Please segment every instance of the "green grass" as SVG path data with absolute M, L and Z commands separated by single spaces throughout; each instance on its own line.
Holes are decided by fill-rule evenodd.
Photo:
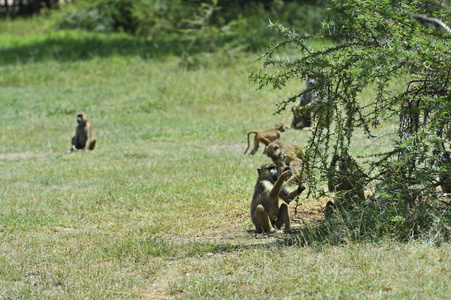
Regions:
M 364 242 L 338 246 L 321 244 L 303 247 L 286 245 L 280 236 L 254 235 L 248 213 L 258 166 L 267 160 L 260 152 L 254 157 L 243 156 L 246 131 L 271 127 L 278 121 L 291 122 L 290 114 L 273 115 L 274 103 L 304 86 L 302 82 L 283 91 L 265 89 L 258 92 L 248 78 L 250 72 L 259 67 L 251 53 L 231 58 L 220 54 L 201 55 L 201 68 L 189 71 L 182 67 L 183 59 L 170 55 L 148 57 L 142 53 L 154 51 L 155 44 L 136 46 L 142 41 L 121 35 L 94 35 L 81 32 L 46 33 L 42 30 L 21 30 L 23 24 L 1 23 L 0 28 L 10 28 L 0 34 L 0 101 L 2 108 L 0 125 L 0 299 L 44 299 L 167 298 L 328 298 L 447 298 L 451 295 L 450 282 L 451 249 L 448 243 L 437 246 L 419 242 L 402 244 L 389 241 L 373 244 Z M 75 114 L 82 109 L 90 115 L 98 140 L 95 151 L 69 153 L 71 136 L 76 126 Z M 309 133 L 305 131 L 287 131 L 283 138 L 305 146 Z M 320 204 L 322 200 L 301 198 L 300 203 Z M 363 137 L 357 137 L 364 152 L 369 150 Z M 58 50 L 54 43 L 55 37 L 63 47 Z M 380 131 L 390 131 L 390 125 Z

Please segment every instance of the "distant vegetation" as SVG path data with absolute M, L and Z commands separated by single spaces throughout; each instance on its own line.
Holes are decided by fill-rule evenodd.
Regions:
M 4 16 L 15 18 L 38 12 L 54 24 L 53 29 L 81 29 L 94 32 L 124 32 L 132 35 L 145 37 L 154 41 L 163 41 L 168 42 L 176 40 L 183 43 L 182 50 L 189 52 L 195 49 L 202 49 L 206 51 L 213 51 L 223 47 L 244 50 L 259 50 L 267 45 L 277 36 L 266 29 L 269 20 L 276 22 L 280 21 L 287 25 L 307 34 L 318 30 L 326 15 L 326 1 L 314 1 L 310 0 L 300 1 L 264 0 L 266 1 L 224 0 L 188 1 L 180 0 L 96 0 L 60 1 L 52 0 L 38 1 L 16 1 L 14 5 L 1 8 Z

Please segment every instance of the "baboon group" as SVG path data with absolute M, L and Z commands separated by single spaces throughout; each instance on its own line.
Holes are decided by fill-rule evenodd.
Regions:
M 292 143 L 281 141 L 281 134 L 288 128 L 282 123 L 277 123 L 274 128 L 257 131 L 250 131 L 247 135 L 248 145 L 244 153 L 245 155 L 250 147 L 250 135 L 255 134 L 250 155 L 256 154 L 260 144 L 264 145 L 264 152 L 273 162 L 262 164 L 258 169 L 258 178 L 255 185 L 253 197 L 251 203 L 251 218 L 257 232 L 272 232 L 281 229 L 284 224 L 286 229 L 290 229 L 290 222 L 288 210 L 288 204 L 296 198 L 306 188 L 302 185 L 306 180 L 306 172 L 304 164 L 304 154 L 300 146 Z M 365 186 L 369 181 L 369 176 L 363 172 L 353 157 L 348 152 L 344 147 L 340 152 L 333 154 L 327 170 L 327 182 L 329 192 L 334 193 L 334 201 L 328 201 L 325 207 L 326 219 L 334 209 L 352 208 L 365 201 Z M 314 79 L 306 78 L 306 89 L 301 95 L 299 103 L 292 107 L 293 118 L 291 124 L 291 129 L 308 129 L 314 126 L 313 121 L 322 116 L 312 117 L 312 109 L 319 99 L 311 89 L 311 85 L 316 83 Z M 444 173 L 439 175 L 439 184 L 444 193 L 451 193 L 451 178 L 449 174 Z M 440 166 L 451 164 L 451 153 L 444 148 L 437 153 Z M 290 184 L 298 184 L 298 188 L 289 193 L 286 187 Z M 322 126 L 317 119 L 316 126 Z
M 306 174 L 303 163 L 304 155 L 302 148 L 296 144 L 280 140 L 280 133 L 285 131 L 283 123 L 278 123 L 274 128 L 249 132 L 255 134 L 254 141 L 254 147 L 250 154 L 255 154 L 260 143 L 265 145 L 263 153 L 270 157 L 272 162 L 263 163 L 257 170 L 258 176 L 251 203 L 251 218 L 257 233 L 266 232 L 270 233 L 281 229 L 284 224 L 286 230 L 290 228 L 288 204 L 305 190 L 304 183 L 306 179 Z M 341 155 L 334 155 L 329 166 L 330 174 L 328 180 L 328 187 L 330 192 L 336 192 L 335 202 L 329 201 L 326 205 L 326 211 L 348 205 L 357 199 L 363 201 L 365 197 L 364 192 L 364 182 L 365 174 L 361 171 L 353 158 L 344 150 Z M 287 186 L 291 184 L 299 185 L 294 191 L 288 192 Z
M 304 155 L 302 148 L 297 144 L 280 140 L 281 134 L 287 129 L 283 123 L 276 123 L 274 128 L 265 129 L 260 131 L 254 130 L 248 132 L 247 137 L 247 147 L 244 153 L 245 155 L 250 147 L 250 135 L 254 133 L 253 143 L 253 147 L 249 154 L 251 156 L 256 154 L 259 148 L 260 144 L 264 145 L 263 153 L 271 159 L 271 162 L 264 163 L 257 169 L 258 173 L 258 178 L 254 188 L 254 192 L 251 204 L 251 218 L 257 233 L 266 232 L 270 233 L 281 229 L 283 225 L 287 231 L 290 227 L 290 222 L 288 204 L 292 201 L 305 190 L 303 183 L 305 179 L 305 175 L 303 163 Z M 306 108 L 301 115 L 300 108 L 305 108 L 313 102 L 313 94 L 307 92 L 301 99 L 298 108 L 293 107 L 293 120 L 291 124 L 291 128 L 300 129 L 311 126 L 311 117 Z M 287 189 L 287 185 L 298 184 L 297 188 L 290 192 Z M 306 83 L 307 88 L 315 81 L 308 78 Z
M 302 148 L 296 144 L 280 140 L 281 134 L 287 129 L 283 123 L 277 123 L 274 128 L 257 131 L 248 131 L 247 138 L 248 145 L 244 153 L 245 155 L 250 147 L 250 135 L 254 133 L 253 148 L 249 155 L 253 155 L 257 153 L 260 144 L 264 145 L 263 154 L 271 158 L 271 162 L 262 164 L 258 169 L 258 178 L 254 188 L 254 192 L 251 204 L 251 218 L 257 233 L 264 232 L 270 233 L 281 229 L 284 224 L 286 230 L 290 228 L 290 222 L 288 208 L 288 204 L 305 190 L 304 183 L 306 179 L 306 171 L 303 166 L 304 154 Z M 364 175 L 353 158 L 344 150 L 340 155 L 333 155 L 329 168 L 328 188 L 330 192 L 336 192 L 335 202 L 329 201 L 326 205 L 326 210 L 336 208 L 350 202 L 355 197 L 361 200 L 365 200 L 363 180 Z M 312 92 L 308 91 L 302 94 L 299 104 L 292 108 L 293 118 L 291 125 L 291 129 L 303 129 L 312 127 L 311 107 L 315 102 L 315 96 Z M 315 79 L 307 78 L 306 83 L 306 89 L 309 89 L 311 84 L 315 83 Z M 286 185 L 298 184 L 297 188 L 291 192 L 288 192 Z
M 279 229 L 284 225 L 286 230 L 290 228 L 290 222 L 288 204 L 296 198 L 305 188 L 302 184 L 302 168 L 303 152 L 301 147 L 293 143 L 280 141 L 281 132 L 285 132 L 285 125 L 282 123 L 277 123 L 274 128 L 267 129 L 259 131 L 250 131 L 248 134 L 248 146 L 243 154 L 246 154 L 250 146 L 249 139 L 249 134 L 255 134 L 254 139 L 254 147 L 249 155 L 254 155 L 258 150 L 260 142 L 265 146 L 263 153 L 270 157 L 272 162 L 263 163 L 258 169 L 258 178 L 254 188 L 254 192 L 251 204 L 251 218 L 257 232 L 273 232 Z M 290 183 L 298 183 L 298 187 L 294 191 L 288 192 L 286 185 Z
M 270 233 L 280 229 L 284 226 L 285 230 L 290 229 L 290 222 L 288 204 L 305 190 L 306 172 L 304 164 L 304 154 L 302 148 L 297 144 L 281 140 L 281 134 L 288 129 L 283 123 L 276 123 L 275 127 L 258 131 L 254 130 L 247 132 L 247 147 L 244 154 L 248 152 L 250 145 L 250 137 L 253 133 L 253 147 L 249 155 L 255 155 L 261 143 L 265 146 L 263 152 L 272 161 L 264 163 L 257 169 L 258 175 L 251 203 L 251 218 L 257 233 L 265 232 Z M 364 187 L 367 176 L 344 148 L 341 153 L 333 155 L 328 170 L 328 191 L 335 193 L 334 201 L 330 201 L 326 204 L 325 211 L 326 217 L 333 209 L 352 206 L 355 201 L 363 202 L 365 198 Z M 71 151 L 82 150 L 94 150 L 96 143 L 96 139 L 91 122 L 86 113 L 80 111 L 77 115 L 77 125 L 74 134 L 71 139 Z M 292 108 L 293 118 L 291 125 L 291 129 L 299 129 L 310 128 L 312 124 L 311 107 L 316 101 L 315 96 L 312 92 L 308 91 L 302 94 L 299 104 Z M 451 193 L 450 174 L 441 174 L 440 183 L 444 193 Z M 444 152 L 441 156 L 441 164 L 451 164 L 451 154 L 448 150 Z M 316 82 L 312 78 L 306 78 L 306 89 Z M 289 192 L 287 186 L 298 185 L 295 189 Z

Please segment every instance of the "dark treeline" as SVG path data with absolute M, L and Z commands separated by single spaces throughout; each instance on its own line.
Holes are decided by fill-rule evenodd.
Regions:
M 245 50 L 257 50 L 269 44 L 274 39 L 275 35 L 267 30 L 268 22 L 278 22 L 295 29 L 302 34 L 309 34 L 317 32 L 326 17 L 328 4 L 326 0 L 190 0 L 0 0 L 0 14 L 6 18 L 12 19 L 34 15 L 39 15 L 50 20 L 55 30 L 81 30 L 106 33 L 119 32 L 124 32 L 131 35 L 149 38 L 155 41 L 181 41 L 187 43 L 183 50 L 190 53 L 196 48 L 201 48 L 205 51 L 213 51 L 219 47 L 224 50 L 225 44 L 235 49 L 239 48 Z
M 43 9 L 55 9 L 59 3 L 78 2 L 75 0 L 0 0 L 0 11 L 4 17 L 23 16 L 39 13 Z M 225 9 L 240 7 L 242 8 L 252 4 L 256 4 L 263 5 L 267 10 L 272 6 L 274 2 L 286 2 L 284 3 L 294 2 L 315 5 L 320 5 L 324 1 L 310 0 L 287 0 L 283 1 L 265 0 L 217 0 L 218 4 Z M 195 3 L 207 3 L 212 1 L 206 0 L 180 0 L 188 5 Z M 109 0 L 103 2 L 112 4 L 116 3 L 133 2 L 128 0 Z
M 109 38 L 107 43 L 101 36 L 80 40 L 72 38 L 53 36 L 37 44 L 4 50 L 0 58 L 0 63 L 13 61 L 17 57 L 27 57 L 32 51 L 34 60 L 44 60 L 48 58 L 63 60 L 71 60 L 79 58 L 87 58 L 93 55 L 105 56 L 114 53 L 124 55 L 139 55 L 143 57 L 156 57 L 168 55 L 182 56 L 188 67 L 198 67 L 201 54 L 221 51 L 228 56 L 247 51 L 260 51 L 281 38 L 277 33 L 268 29 L 269 20 L 274 23 L 281 23 L 294 29 L 302 35 L 318 33 L 327 14 L 327 0 L 309 0 L 133 0 L 8 0 L 7 6 L 4 0 L 0 0 L 0 16 L 12 21 L 36 15 L 44 22 L 48 31 L 73 30 L 101 33 L 126 33 L 128 37 Z M 49 52 L 49 49 L 59 49 L 57 54 Z
M 8 18 L 18 16 L 27 16 L 38 13 L 44 9 L 51 9 L 56 7 L 59 2 L 67 2 L 69 1 L 49 0 L 2 0 L 0 3 L 0 11 L 3 17 L 7 17 Z
M 304 19 L 308 21 L 316 19 L 318 12 L 315 8 L 325 8 L 327 0 L 0 0 L 0 17 L 11 18 L 29 16 L 55 10 L 67 11 L 66 18 L 83 19 L 83 16 L 88 16 L 90 22 L 93 18 L 99 18 L 109 23 L 113 29 L 118 29 L 132 33 L 143 32 L 141 16 L 151 19 L 165 19 L 167 23 L 174 23 L 174 20 L 188 17 L 203 7 L 215 7 L 215 16 L 208 21 L 215 22 L 226 22 L 254 13 L 258 14 L 262 11 L 269 13 L 273 12 L 282 13 L 282 17 L 290 19 Z M 79 16 L 74 16 L 74 11 L 78 11 Z M 288 20 L 289 26 L 294 22 Z M 151 24 L 151 20 L 149 20 L 147 25 Z M 75 4 L 76 8 L 70 6 Z M 76 25 L 75 27 L 84 27 Z

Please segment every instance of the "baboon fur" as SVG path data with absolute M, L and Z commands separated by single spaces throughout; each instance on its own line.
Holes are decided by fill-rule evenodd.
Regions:
M 292 107 L 293 118 L 291 124 L 291 128 L 298 129 L 302 129 L 306 127 L 312 127 L 312 119 L 310 106 L 315 102 L 315 94 L 312 92 L 306 92 L 301 96 L 299 104 Z M 315 80 L 311 78 L 306 78 L 306 89 L 308 89 L 311 85 L 315 83 Z
M 96 140 L 92 125 L 89 119 L 87 114 L 83 112 L 77 113 L 77 120 L 78 124 L 76 128 L 75 133 L 71 140 L 71 151 L 78 150 L 94 150 L 96 144 Z
M 305 187 L 301 185 L 295 190 L 289 193 L 284 187 L 283 184 L 286 179 L 292 175 L 290 170 L 286 170 L 279 176 L 275 164 L 271 163 L 264 163 L 258 170 L 258 178 L 254 188 L 254 192 L 251 204 L 251 210 L 250 210 L 252 221 L 255 226 L 256 232 L 260 233 L 263 232 L 271 233 L 285 225 L 285 229 L 290 229 L 290 221 L 288 208 L 288 204 L 298 196 L 305 188 Z
M 350 205 L 356 198 L 362 201 L 365 200 L 363 180 L 366 175 L 361 171 L 356 162 L 348 153 L 345 148 L 340 156 L 334 155 L 331 161 L 329 172 L 328 187 L 330 192 L 338 192 L 338 197 L 347 202 L 341 204 L 336 198 L 334 205 L 340 209 L 340 205 Z M 338 170 L 335 168 L 338 162 Z
M 286 168 L 289 167 L 293 175 L 287 180 L 286 184 L 295 183 L 301 183 L 301 181 L 305 180 L 305 175 L 303 171 L 303 161 L 304 155 L 301 147 L 295 144 L 287 142 L 277 141 L 269 144 L 267 148 L 266 155 L 271 158 L 273 162 L 277 167 L 279 174 Z
M 276 123 L 274 128 L 266 129 L 259 131 L 249 131 L 247 135 L 247 141 L 248 145 L 244 153 L 245 154 L 246 154 L 250 146 L 250 134 L 255 134 L 254 139 L 254 147 L 251 151 L 249 155 L 254 155 L 258 150 L 260 142 L 261 143 L 265 145 L 264 153 L 266 152 L 266 148 L 269 143 L 280 139 L 280 134 L 281 132 L 285 132 L 285 125 L 282 123 Z

